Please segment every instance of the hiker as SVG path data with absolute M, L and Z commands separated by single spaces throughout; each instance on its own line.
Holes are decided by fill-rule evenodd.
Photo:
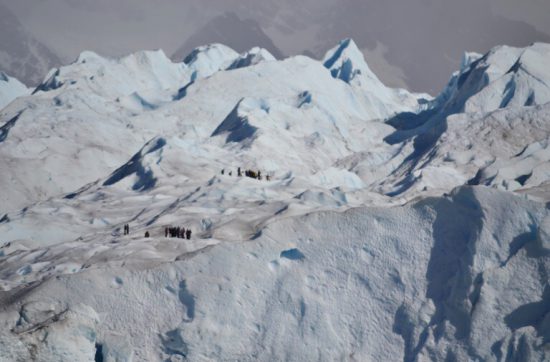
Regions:
M 232 171 L 229 171 L 228 175 L 231 176 L 232 176 Z
M 242 174 L 241 169 L 242 168 L 238 167 L 238 177 L 242 177 Z
M 178 238 L 183 238 L 181 239 L 185 238 L 185 228 L 183 227 L 181 227 L 180 231 L 180 235 L 179 233 Z
M 266 175 L 266 180 L 269 181 L 270 181 L 270 176 L 268 175 Z
M 169 237 L 168 236 L 168 229 L 169 228 L 165 227 L 165 238 Z
M 222 175 L 224 175 L 225 171 L 225 169 L 222 169 L 221 172 Z
M 258 170 L 257 175 L 258 180 L 261 180 L 261 172 L 262 171 Z
M 147 230 L 145 233 L 145 238 L 149 238 L 150 236 L 149 232 Z
M 187 240 L 190 240 L 191 239 L 191 235 L 192 233 L 190 229 L 188 228 L 186 231 L 186 236 Z

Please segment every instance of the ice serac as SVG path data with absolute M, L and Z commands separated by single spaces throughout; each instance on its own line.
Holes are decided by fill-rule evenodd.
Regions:
M 386 139 L 389 143 L 411 142 L 413 149 L 408 151 L 400 167 L 384 182 L 392 185 L 389 192 L 393 195 L 409 192 L 413 189 L 441 188 L 443 184 L 458 186 L 466 181 L 472 184 L 482 184 L 510 190 L 528 189 L 542 186 L 548 176 L 548 117 L 550 97 L 550 73 L 545 65 L 550 63 L 550 44 L 536 43 L 525 48 L 502 46 L 495 47 L 483 56 L 476 54 L 465 54 L 461 70 L 453 74 L 448 85 L 426 110 L 417 114 L 400 114 L 387 122 L 398 129 Z
M 371 71 L 366 62 L 362 53 L 353 40 L 348 38 L 343 40 L 335 47 L 327 52 L 322 61 L 325 67 L 329 69 L 334 77 L 349 83 L 353 82 L 354 80 L 358 81 L 359 75 L 364 76 L 368 81 L 373 82 L 371 86 L 384 86 L 372 71 Z
M 550 44 L 536 43 L 524 48 L 517 48 L 506 46 L 497 46 L 481 57 L 477 55 L 471 56 L 466 55 L 461 70 L 453 76 L 447 87 L 437 99 L 437 107 L 445 114 L 477 112 L 481 114 L 510 106 L 526 106 L 545 103 L 550 101 L 550 76 L 545 68 L 550 58 Z
M 361 92 L 365 102 L 369 104 L 371 108 L 378 111 L 379 118 L 384 119 L 397 113 L 408 111 L 416 112 L 424 106 L 421 105 L 431 98 L 427 95 L 421 94 L 412 94 L 405 90 L 401 89 L 393 89 L 385 86 L 371 70 L 366 61 L 363 54 L 352 39 L 344 39 L 335 47 L 327 52 L 322 61 L 324 66 L 328 69 L 333 77 L 347 83 Z
M 224 45 L 216 43 L 196 48 L 182 61 L 193 71 L 191 79 L 193 81 L 199 78 L 207 77 L 221 70 L 224 70 L 239 58 L 239 54 L 232 49 Z
M 37 87 L 34 93 L 56 90 L 62 87 L 66 90 L 80 91 L 78 90 L 90 91 L 101 97 L 108 98 L 124 97 L 136 92 L 147 94 L 152 94 L 169 90 L 174 91 L 189 79 L 189 73 L 184 64 L 180 63 L 174 63 L 166 56 L 162 50 L 154 51 L 140 51 L 118 59 L 107 58 L 90 51 L 85 51 L 80 54 L 76 61 L 69 65 L 54 69 L 50 72 L 42 84 Z
M 241 68 L 255 65 L 261 62 L 270 61 L 274 61 L 277 59 L 270 53 L 266 49 L 255 47 L 250 50 L 242 54 L 227 68 L 228 70 Z
M 30 94 L 30 89 L 18 80 L 14 78 L 9 76 L 5 72 L 0 72 L 0 110 L 6 106 L 11 102 L 18 97 Z
M 109 186 L 120 183 L 125 179 L 129 179 L 132 191 L 145 191 L 151 189 L 155 186 L 157 179 L 154 174 L 153 168 L 160 163 L 162 152 L 162 148 L 166 145 L 166 141 L 160 137 L 156 137 L 145 144 L 143 148 L 131 158 L 131 160 L 116 170 L 111 175 L 103 184 L 105 186 Z M 153 153 L 153 156 L 149 157 L 147 156 Z

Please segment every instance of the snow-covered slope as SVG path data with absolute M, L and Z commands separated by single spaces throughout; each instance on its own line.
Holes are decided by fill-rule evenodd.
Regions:
M 70 65 L 52 70 L 43 83 L 37 88 L 36 92 L 46 92 L 63 87 L 62 91 L 77 90 L 81 92 L 91 91 L 102 97 L 107 98 L 119 96 L 127 96 L 135 93 L 139 94 L 145 92 L 158 93 L 168 89 L 172 91 L 183 83 L 189 77 L 184 64 L 173 64 L 162 51 L 157 51 L 146 51 L 135 53 L 120 59 L 108 59 L 88 51 L 82 53 L 75 62 Z
M 65 270 L 65 274 L 35 285 L 16 299 L 3 297 L 1 356 L 8 359 L 16 355 L 25 359 L 35 355 L 41 359 L 88 360 L 99 354 L 106 360 L 177 360 L 181 359 L 290 360 L 499 360 L 504 356 L 517 360 L 542 361 L 550 357 L 543 346 L 548 342 L 548 277 L 550 216 L 544 205 L 529 202 L 517 196 L 481 188 L 461 188 L 448 197 L 428 199 L 400 208 L 361 208 L 343 212 L 320 212 L 270 223 L 251 242 L 241 243 L 240 239 L 211 246 L 216 240 L 184 241 L 157 236 L 150 239 L 110 236 L 101 241 L 68 243 L 39 251 L 3 248 L 9 259 L 2 266 L 3 279 L 32 278 L 38 270 L 56 274 Z M 12 277 L 5 271 L 18 269 Z
M 0 110 L 3 108 L 16 98 L 22 96 L 27 95 L 31 92 L 25 85 L 16 79 L 8 76 L 8 75 L 0 71 Z
M 321 61 L 302 56 L 278 60 L 260 47 L 241 54 L 219 44 L 196 48 L 182 63 L 173 63 L 160 51 L 138 53 L 112 60 L 86 51 L 73 64 L 54 70 L 33 94 L 13 100 L 0 114 L 0 359 L 166 361 L 189 360 L 504 360 L 548 360 L 548 282 L 550 218 L 545 202 L 550 200 L 548 73 L 544 65 L 549 56 L 547 44 L 537 44 L 525 49 L 498 47 L 483 56 L 469 53 L 443 93 L 435 99 L 385 87 L 371 71 L 352 40 L 344 40 Z M 168 226 L 182 226 L 193 231 L 191 240 L 164 237 Z M 239 170 L 261 172 L 261 179 L 237 175 Z M 130 236 L 121 233 L 125 224 L 130 224 Z

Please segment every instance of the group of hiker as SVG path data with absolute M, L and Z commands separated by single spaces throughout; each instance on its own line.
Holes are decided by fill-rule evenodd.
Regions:
M 243 174 L 241 167 L 238 167 L 237 172 L 237 176 L 240 177 L 244 176 L 259 180 L 262 180 L 262 174 L 260 170 L 256 171 L 250 170 L 245 170 Z M 270 175 L 266 175 L 265 177 L 268 182 L 271 178 Z M 233 172 L 231 170 L 226 173 L 231 177 Z M 222 175 L 225 175 L 226 171 L 225 169 L 222 169 L 221 172 Z
M 165 237 L 171 237 L 185 239 L 190 240 L 191 238 L 192 232 L 190 228 L 185 229 L 184 227 L 166 227 L 165 230 Z M 123 227 L 123 234 L 125 235 L 129 235 L 129 224 L 125 224 Z M 144 237 L 149 239 L 150 235 L 149 231 L 145 231 Z
M 188 240 L 191 239 L 192 232 L 190 228 L 185 229 L 184 227 L 166 227 L 165 230 L 165 237 L 179 238 Z

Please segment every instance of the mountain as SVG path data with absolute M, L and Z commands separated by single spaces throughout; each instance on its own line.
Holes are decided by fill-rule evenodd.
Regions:
M 213 18 L 205 25 L 189 36 L 183 45 L 178 48 L 171 57 L 177 61 L 183 59 L 185 55 L 193 49 L 203 44 L 216 43 L 222 43 L 234 49 L 239 52 L 244 52 L 248 50 L 252 44 L 256 44 L 260 45 L 272 54 L 279 59 L 284 57 L 283 53 L 279 50 L 273 42 L 265 33 L 257 22 L 251 19 L 241 20 L 238 15 L 232 12 L 227 12 Z
M 17 97 L 26 95 L 30 93 L 30 90 L 26 86 L 16 79 L 8 76 L 8 75 L 0 71 L 0 110 L 7 105 Z
M 352 39 L 342 40 L 319 61 L 302 55 L 279 60 L 266 49 L 256 48 L 240 53 L 219 43 L 199 47 L 175 64 L 161 51 L 145 51 L 114 59 L 84 51 L 74 63 L 53 70 L 32 94 L 14 99 L 0 114 L 0 170 L 0 213 L 0 359 L 61 360 L 299 360 L 503 360 L 547 360 L 550 324 L 548 282 L 550 219 L 548 95 L 550 44 L 537 43 L 525 48 L 496 47 L 484 55 L 466 53 L 460 70 L 451 76 L 448 87 L 436 98 L 387 87 L 375 75 Z M 168 227 L 183 227 L 193 232 L 188 240 L 166 237 Z M 130 234 L 121 232 L 129 224 Z
M 6 6 L 0 4 L 0 28 L 3 30 L 0 33 L 0 63 L 3 70 L 29 85 L 35 85 L 39 83 L 50 69 L 61 64 L 60 60 L 54 53 L 28 33 L 15 16 Z

